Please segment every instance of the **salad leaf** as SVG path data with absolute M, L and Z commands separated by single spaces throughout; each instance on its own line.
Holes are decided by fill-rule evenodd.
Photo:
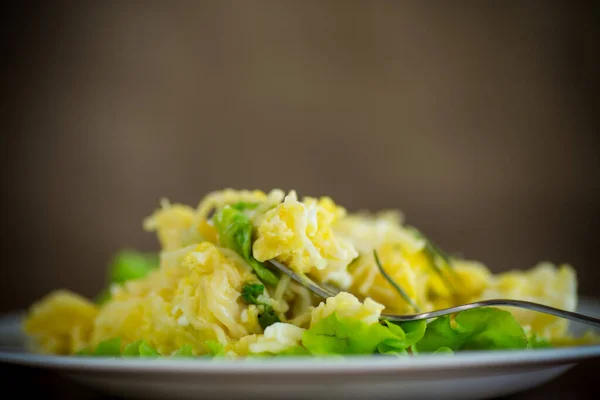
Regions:
M 139 349 L 140 343 L 141 345 L 142 340 L 137 340 L 126 345 L 124 348 L 122 355 L 125 356 L 139 356 L 140 354 Z
M 302 343 L 307 350 L 316 355 L 339 354 L 373 354 L 378 349 L 378 345 L 388 339 L 392 339 L 401 340 L 402 338 L 392 332 L 389 328 L 378 323 L 372 324 L 368 324 L 358 320 L 338 317 L 336 313 L 332 313 L 331 315 L 319 321 L 312 327 L 303 333 Z
M 93 353 L 94 356 L 121 356 L 121 341 L 120 336 L 116 338 L 110 339 L 99 343 Z
M 244 301 L 248 304 L 258 304 L 257 297 L 264 293 L 264 285 L 260 284 L 246 284 L 242 290 L 242 297 Z
M 108 276 L 109 284 L 122 284 L 128 281 L 143 278 L 150 272 L 159 267 L 159 256 L 155 253 L 146 253 L 128 249 L 124 249 L 115 255 L 108 268 Z M 102 305 L 111 299 L 110 287 L 106 287 L 96 296 L 95 300 L 97 304 Z
M 256 209 L 258 207 L 259 203 L 253 202 L 248 202 L 240 201 L 231 205 L 231 207 L 239 211 L 250 210 Z
M 453 351 L 463 350 L 498 349 L 518 349 L 527 347 L 528 341 L 523 329 L 510 312 L 491 307 L 462 311 L 455 316 L 454 327 L 450 316 L 439 317 L 428 324 L 424 336 L 416 345 L 419 352 L 433 352 L 445 346 Z
M 139 346 L 139 355 L 143 357 L 156 357 L 160 356 L 160 355 L 156 349 L 149 345 L 146 341 L 142 341 Z
M 123 351 L 122 356 L 131 356 L 152 357 L 156 357 L 160 356 L 157 350 L 150 346 L 146 341 L 142 340 L 137 340 L 126 345 Z
M 79 356 L 89 356 L 93 355 L 94 352 L 93 351 L 90 347 L 85 347 L 74 353 L 74 355 Z
M 406 349 L 412 346 L 423 338 L 427 325 L 424 320 L 419 321 L 415 321 L 399 324 L 393 323 L 386 320 L 384 322 L 390 330 L 397 337 L 393 339 L 387 339 L 378 345 L 378 349 L 381 354 L 405 354 L 407 353 Z
M 111 283 L 123 283 L 127 281 L 143 278 L 150 272 L 159 266 L 159 258 L 157 254 L 151 253 L 144 253 L 132 250 L 126 249 L 119 252 L 115 257 L 110 267 L 110 279 Z
M 407 349 L 419 341 L 424 335 L 426 327 L 426 321 L 416 321 L 399 324 L 385 320 L 384 322 L 390 330 L 390 331 L 396 335 L 396 338 L 390 339 L 386 339 L 378 345 L 378 352 L 381 354 L 388 354 L 403 355 L 407 354 Z
M 393 325 L 399 325 L 405 334 L 405 341 L 407 348 L 417 343 L 424 337 L 427 327 L 427 323 L 424 319 L 419 321 L 415 321 L 400 323 L 390 323 Z
M 174 357 L 193 357 L 192 348 L 192 346 L 188 344 L 184 344 L 173 356 Z
M 433 352 L 433 354 L 448 354 L 450 355 L 454 353 L 450 348 L 446 347 L 440 347 L 440 348 Z
M 396 355 L 400 356 L 402 355 L 406 355 L 408 354 L 407 349 L 394 346 L 393 341 L 391 345 L 386 342 L 388 341 L 385 341 L 381 343 L 377 346 L 378 353 L 385 355 Z
M 256 260 L 252 255 L 252 245 L 251 241 L 252 231 L 252 224 L 249 217 L 239 210 L 229 205 L 224 207 L 213 216 L 213 220 L 218 233 L 218 239 L 220 244 L 235 251 L 243 257 L 250 265 L 260 280 L 271 285 L 276 285 L 278 281 L 278 277 L 262 263 Z
M 224 348 L 222 344 L 215 340 L 209 340 L 204 342 L 207 347 L 209 348 L 210 354 L 210 355 L 215 356 L 220 356 L 225 355 Z

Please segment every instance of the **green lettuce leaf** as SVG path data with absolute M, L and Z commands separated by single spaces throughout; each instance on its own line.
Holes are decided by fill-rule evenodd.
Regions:
M 172 356 L 175 357 L 194 357 L 192 350 L 193 350 L 191 345 L 187 344 L 185 344 Z
M 126 345 L 122 353 L 123 356 L 130 356 L 134 357 L 135 356 L 139 356 L 140 354 L 139 348 L 141 343 L 144 342 L 141 340 L 137 340 Z
M 100 342 L 96 348 L 91 354 L 95 356 L 113 356 L 136 357 L 157 357 L 161 355 L 158 352 L 144 340 L 137 340 L 126 345 L 121 353 L 121 339 L 118 337 L 106 341 Z M 89 354 L 88 352 L 83 354 Z
M 252 224 L 249 217 L 239 210 L 229 205 L 224 207 L 213 216 L 214 225 L 217 230 L 219 243 L 223 246 L 232 249 L 243 257 L 250 265 L 260 280 L 271 285 L 276 285 L 278 281 L 278 277 L 262 263 L 256 260 L 252 255 Z
M 159 258 L 157 254 L 151 253 L 144 253 L 137 251 L 126 249 L 119 252 L 115 257 L 110 267 L 110 279 L 111 283 L 123 283 L 132 280 L 143 278 L 150 272 L 159 267 Z
M 210 354 L 210 355 L 215 356 L 221 356 L 225 355 L 224 348 L 222 344 L 215 340 L 209 340 L 204 342 L 207 347 L 209 348 Z
M 100 342 L 97 346 L 93 353 L 94 356 L 107 356 L 112 357 L 121 355 L 121 341 L 120 337 Z
M 378 345 L 388 339 L 401 340 L 404 338 L 394 333 L 389 328 L 378 323 L 374 324 L 367 324 L 358 320 L 338 317 L 336 313 L 332 313 L 331 315 L 319 321 L 312 327 L 304 332 L 302 342 L 303 346 L 310 352 L 317 355 L 340 354 L 374 354 L 378 349 Z
M 420 341 L 424 337 L 427 327 L 427 323 L 424 319 L 419 321 L 414 321 L 402 323 L 392 323 L 396 325 L 399 325 L 405 334 L 405 341 L 406 347 L 409 347 Z
M 156 349 L 155 349 L 146 342 L 142 341 L 140 344 L 139 348 L 139 352 L 141 357 L 159 357 L 160 355 Z
M 252 202 L 247 202 L 241 201 L 235 203 L 231 205 L 231 207 L 239 211 L 252 210 L 257 208 L 259 204 L 260 203 Z
M 451 355 L 454 353 L 450 348 L 446 347 L 440 347 L 440 348 L 433 352 L 433 354 L 447 354 Z
M 424 320 L 420 321 L 415 321 L 403 323 L 395 323 L 385 320 L 384 322 L 390 330 L 397 337 L 392 339 L 387 339 L 378 345 L 378 351 L 382 354 L 395 354 L 402 355 L 407 354 L 407 349 L 423 338 L 427 324 Z
M 450 316 L 439 317 L 428 324 L 424 336 L 416 345 L 419 352 L 433 352 L 445 347 L 453 351 L 465 350 L 520 349 L 527 347 L 528 341 L 523 329 L 510 312 L 491 307 L 462 311 L 456 315 L 453 326 Z
M 85 347 L 74 353 L 75 356 L 92 356 L 94 353 L 94 351 L 89 347 Z
M 407 355 L 408 353 L 406 349 L 398 347 L 392 342 L 391 344 L 384 341 L 377 346 L 377 351 L 379 354 L 386 355 L 396 355 L 398 356 Z
M 143 278 L 151 271 L 158 268 L 159 264 L 159 255 L 155 253 L 145 253 L 130 249 L 124 249 L 115 255 L 108 268 L 108 285 L 113 284 L 122 284 L 128 281 Z M 95 298 L 96 303 L 102 305 L 111 299 L 110 288 L 106 286 Z
M 128 356 L 151 357 L 156 357 L 160 356 L 157 350 L 150 346 L 146 341 L 142 340 L 137 340 L 126 345 L 123 351 L 123 356 Z

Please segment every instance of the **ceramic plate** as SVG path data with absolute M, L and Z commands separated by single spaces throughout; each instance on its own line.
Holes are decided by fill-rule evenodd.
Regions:
M 512 394 L 538 386 L 560 375 L 584 359 L 600 357 L 600 346 L 589 346 L 555 349 L 467 352 L 450 355 L 421 355 L 417 357 L 395 358 L 362 356 L 340 359 L 211 360 L 207 359 L 186 360 L 162 359 L 150 360 L 44 356 L 28 353 L 23 350 L 23 337 L 19 329 L 20 315 L 13 315 L 0 318 L 0 362 L 32 366 L 54 370 L 85 385 L 104 393 L 134 398 L 167 398 L 171 399 L 198 398 L 242 399 L 257 398 L 345 398 L 402 398 L 413 399 L 439 397 L 461 399 L 480 399 Z M 578 311 L 600 317 L 600 300 L 581 299 Z M 573 329 L 584 327 L 573 323 Z

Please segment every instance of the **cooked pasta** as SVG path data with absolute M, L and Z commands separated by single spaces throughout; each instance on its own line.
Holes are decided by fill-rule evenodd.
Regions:
M 144 220 L 143 228 L 156 234 L 161 247 L 158 258 L 152 260 L 131 253 L 116 266 L 120 278 L 111 284 L 104 302 L 96 302 L 64 290 L 52 293 L 33 305 L 23 325 L 36 351 L 55 354 L 100 354 L 108 348 L 105 344 L 118 337 L 121 352 L 128 345 L 142 340 L 163 357 L 181 354 L 238 357 L 254 355 L 345 354 L 402 354 L 428 348 L 428 333 L 433 324 L 414 326 L 381 323 L 381 313 L 405 313 L 432 310 L 481 299 L 508 298 L 531 300 L 567 310 L 575 310 L 577 303 L 577 284 L 575 271 L 568 265 L 539 264 L 528 270 L 494 274 L 481 262 L 449 256 L 427 237 L 406 223 L 399 211 L 349 213 L 328 197 L 299 199 L 294 190 L 286 194 L 278 189 L 269 192 L 227 189 L 208 194 L 195 208 L 162 200 L 159 208 Z M 566 321 L 548 315 L 520 310 L 498 310 L 493 318 L 513 318 L 521 330 L 506 337 L 525 336 L 518 345 L 530 347 L 542 340 L 551 344 L 571 343 Z M 335 297 L 321 300 L 299 284 L 269 268 L 267 261 L 276 259 L 295 271 L 317 281 L 337 285 L 342 291 Z M 462 343 L 446 346 L 454 350 L 481 345 L 478 333 L 490 327 L 481 327 Z M 421 332 L 413 344 L 406 341 L 410 331 Z M 486 346 L 504 347 L 501 341 Z M 389 278 L 380 273 L 384 266 Z

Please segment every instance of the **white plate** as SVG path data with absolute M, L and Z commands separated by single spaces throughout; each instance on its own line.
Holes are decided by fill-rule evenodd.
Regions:
M 186 360 L 163 359 L 149 360 L 44 356 L 27 353 L 22 350 L 23 337 L 19 330 L 19 316 L 0 317 L 0 362 L 45 368 L 56 371 L 104 393 L 135 398 L 217 398 L 221 399 L 278 398 L 370 398 L 402 398 L 413 399 L 437 397 L 463 399 L 481 399 L 511 394 L 535 387 L 557 377 L 582 360 L 600 357 L 600 346 L 584 346 L 571 348 L 505 351 L 467 352 L 451 355 L 420 355 L 416 357 L 395 358 L 362 356 L 340 359 L 286 359 L 210 360 L 206 359 Z M 596 316 L 600 316 L 600 300 L 581 299 L 579 311 Z M 584 327 L 574 323 L 573 328 Z

